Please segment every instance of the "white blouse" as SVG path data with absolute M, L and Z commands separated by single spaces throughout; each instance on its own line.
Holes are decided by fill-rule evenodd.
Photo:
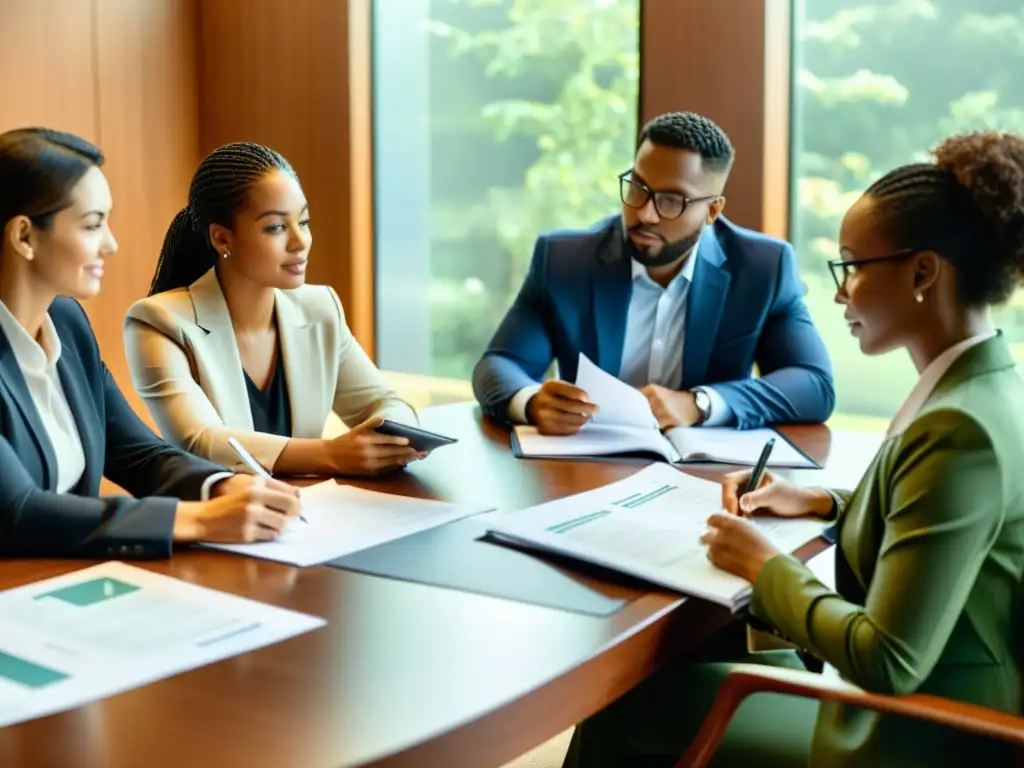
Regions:
M 61 343 L 49 314 L 45 316 L 38 341 L 32 339 L 22 325 L 17 321 L 4 304 L 0 301 L 0 328 L 6 336 L 21 370 L 29 392 L 55 454 L 57 466 L 57 493 L 67 493 L 78 484 L 85 470 L 85 457 L 80 435 L 61 383 L 57 367 L 61 352 Z

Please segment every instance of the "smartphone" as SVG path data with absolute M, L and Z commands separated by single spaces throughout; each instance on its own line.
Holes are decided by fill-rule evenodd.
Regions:
M 388 420 L 384 420 L 382 424 L 375 428 L 374 431 L 385 435 L 408 438 L 410 447 L 418 451 L 429 452 L 437 448 L 457 442 L 457 439 L 445 436 L 415 427 Z

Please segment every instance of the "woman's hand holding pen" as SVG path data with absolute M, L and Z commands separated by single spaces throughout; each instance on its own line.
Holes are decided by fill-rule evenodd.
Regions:
M 757 488 L 745 493 L 753 471 L 744 471 L 727 475 L 722 484 L 722 505 L 724 513 L 711 516 L 708 521 L 709 528 L 702 538 L 702 542 L 708 546 L 708 557 L 715 566 L 755 583 L 764 565 L 780 552 L 757 528 L 748 518 L 757 514 L 784 517 L 797 517 L 815 514 L 825 517 L 833 507 L 833 499 L 826 491 L 797 486 L 765 471 Z
M 179 502 L 176 511 L 173 530 L 173 540 L 180 542 L 246 543 L 276 539 L 284 530 L 292 519 L 300 515 L 299 489 L 277 480 L 268 480 L 258 476 L 236 475 L 217 484 L 211 493 L 211 500 L 203 502 Z
M 780 517 L 797 517 L 815 514 L 825 517 L 831 510 L 833 499 L 826 491 L 797 486 L 769 472 L 764 473 L 756 489 L 746 492 L 752 471 L 743 471 L 727 475 L 722 482 L 722 508 L 730 515 L 748 517 L 755 514 L 768 514 Z

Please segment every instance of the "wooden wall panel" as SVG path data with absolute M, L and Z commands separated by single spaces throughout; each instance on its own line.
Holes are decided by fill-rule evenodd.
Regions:
M 333 285 L 343 301 L 351 328 L 362 344 L 372 353 L 373 319 L 372 204 L 370 149 L 369 1 L 289 0 L 284 14 L 280 0 L 220 0 L 200 3 L 200 134 L 204 153 L 230 141 L 251 140 L 271 146 L 287 157 L 297 172 L 309 200 L 314 240 L 308 273 L 310 281 Z M 349 49 L 353 35 L 360 47 Z
M 95 97 L 95 74 L 92 38 L 92 0 L 4 0 L 0 5 L 0 118 L 0 132 L 19 127 L 40 126 L 73 132 L 91 141 L 99 139 Z
M 641 122 L 668 111 L 689 110 L 710 116 L 729 134 L 738 155 L 727 189 L 725 215 L 737 223 L 784 238 L 787 232 L 789 191 L 790 37 L 792 0 L 718 0 L 714 3 L 676 0 L 641 0 Z
M 102 295 L 87 305 L 108 365 L 137 412 L 149 421 L 149 415 L 134 394 L 123 351 L 122 322 L 129 305 L 147 294 L 165 232 L 177 211 L 185 204 L 190 177 L 199 161 L 198 102 L 195 0 L 96 0 L 95 25 L 99 135 L 107 157 L 106 172 L 112 188 L 114 207 L 111 225 L 120 249 L 105 277 Z

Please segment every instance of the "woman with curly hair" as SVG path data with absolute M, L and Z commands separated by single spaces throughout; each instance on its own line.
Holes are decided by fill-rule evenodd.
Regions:
M 758 489 L 743 495 L 749 472 L 730 476 L 723 485 L 724 514 L 712 516 L 705 539 L 712 563 L 753 583 L 750 620 L 781 635 L 868 691 L 886 694 L 924 693 L 1020 714 L 1022 705 L 1021 608 L 1024 546 L 1024 387 L 1004 336 L 992 326 L 989 308 L 1008 299 L 1024 277 L 1024 137 L 987 132 L 951 137 L 937 146 L 933 162 L 901 166 L 876 181 L 845 215 L 840 232 L 840 259 L 828 262 L 837 286 L 835 298 L 865 355 L 906 348 L 921 377 L 893 421 L 877 455 L 853 493 L 799 488 L 769 473 Z M 747 699 L 733 718 L 713 764 L 872 766 L 1003 765 L 1008 754 L 1002 744 L 939 726 L 844 705 L 761 692 Z M 659 673 L 577 728 L 566 766 L 672 765 L 692 739 L 732 664 L 684 661 Z M 775 549 L 744 517 L 755 512 L 786 517 L 814 514 L 837 521 L 835 590 L 823 584 L 801 562 Z M 743 660 L 799 667 L 796 652 L 773 651 Z

